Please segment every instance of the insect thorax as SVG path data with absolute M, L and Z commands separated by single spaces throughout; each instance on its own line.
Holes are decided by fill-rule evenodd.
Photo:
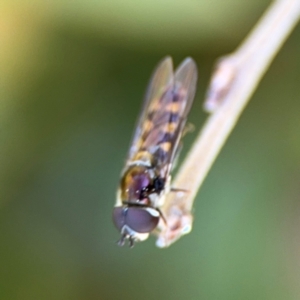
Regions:
M 120 199 L 123 204 L 132 205 L 138 205 L 156 207 L 159 205 L 159 199 L 165 187 L 165 180 L 161 178 L 158 171 L 151 165 L 150 161 L 146 162 L 141 160 L 136 160 L 131 163 L 125 170 L 121 179 L 120 186 Z

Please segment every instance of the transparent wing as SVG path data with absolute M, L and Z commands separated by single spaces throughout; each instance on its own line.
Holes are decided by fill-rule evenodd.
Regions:
M 161 172 L 161 176 L 165 178 L 167 177 L 179 143 L 186 120 L 187 115 L 191 107 L 195 95 L 197 79 L 197 68 L 195 62 L 190 58 L 185 59 L 173 75 L 171 58 L 166 58 L 158 67 L 153 76 L 147 96 L 146 103 L 141 116 L 137 130 L 134 137 L 134 143 L 130 150 L 132 156 L 138 151 L 146 151 L 152 154 L 154 164 Z
M 179 93 L 181 97 L 181 101 L 186 103 L 182 111 L 182 118 L 186 118 L 189 112 L 195 96 L 196 91 L 198 74 L 197 70 L 197 66 L 195 62 L 192 58 L 188 57 L 182 62 L 176 70 L 175 75 L 175 90 Z
M 134 155 L 140 150 L 141 143 L 141 139 L 143 135 L 147 129 L 147 123 L 149 112 L 154 109 L 164 93 L 169 88 L 173 86 L 174 79 L 172 57 L 167 56 L 159 63 L 157 67 L 154 71 L 147 89 L 143 105 L 138 119 L 136 125 L 136 130 L 134 133 L 130 147 L 128 155 L 128 160 L 131 160 Z
M 197 81 L 197 67 L 195 62 L 190 58 L 186 58 L 179 66 L 176 71 L 174 77 L 174 85 L 172 90 L 168 91 L 161 100 L 161 108 L 153 117 L 152 122 L 157 125 L 152 127 L 153 129 L 144 140 L 144 147 L 153 154 L 157 164 L 161 170 L 161 176 L 165 178 L 168 176 L 179 144 L 186 121 L 187 116 L 189 112 L 195 96 Z

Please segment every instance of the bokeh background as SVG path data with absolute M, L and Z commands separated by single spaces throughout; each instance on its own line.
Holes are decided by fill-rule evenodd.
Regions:
M 183 157 L 207 117 L 202 110 L 202 102 L 214 63 L 217 58 L 234 50 L 263 13 L 270 1 L 209 0 L 95 1 L 18 1 L 2 0 L 0 14 L 0 241 L 0 300 L 77 299 L 200 299 L 211 300 L 258 299 L 287 300 L 300 298 L 300 86 L 300 27 L 296 28 L 268 71 L 209 174 L 195 202 L 195 221 L 193 231 L 168 249 L 156 249 L 154 237 L 132 249 L 117 247 L 115 243 L 119 236 L 111 221 L 111 214 L 120 172 L 122 168 L 135 122 L 150 75 L 157 62 L 166 55 L 172 55 L 176 65 L 187 56 L 193 56 L 199 67 L 199 87 L 190 118 L 197 130 L 185 138 Z

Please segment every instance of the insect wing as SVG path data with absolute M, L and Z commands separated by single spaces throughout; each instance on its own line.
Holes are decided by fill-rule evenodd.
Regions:
M 131 160 L 136 153 L 140 150 L 142 142 L 142 137 L 149 128 L 147 127 L 149 115 L 149 111 L 153 110 L 167 89 L 173 86 L 174 78 L 173 69 L 172 58 L 168 56 L 159 63 L 152 76 L 147 90 L 141 112 L 136 125 L 136 130 L 133 137 L 130 147 L 128 156 L 128 160 Z
M 173 75 L 172 66 L 172 60 L 168 57 L 160 64 L 155 72 L 147 94 L 145 106 L 144 106 L 137 130 L 135 134 L 133 144 L 130 150 L 130 155 L 134 155 L 137 151 L 146 151 L 152 155 L 154 164 L 156 168 L 160 169 L 162 179 L 167 177 L 179 143 L 186 120 L 187 115 L 191 107 L 195 94 L 197 79 L 197 68 L 195 62 L 190 58 L 185 59 Z
M 179 94 L 180 99 L 179 100 L 186 104 L 181 112 L 182 113 L 181 117 L 185 120 L 189 112 L 195 96 L 196 91 L 197 79 L 198 76 L 196 64 L 193 59 L 188 57 L 181 64 L 177 69 L 175 75 L 175 89 Z
M 197 70 L 197 66 L 193 59 L 188 57 L 180 64 L 176 70 L 174 78 L 173 101 L 173 109 L 171 112 L 169 120 L 170 121 L 166 128 L 167 128 L 164 140 L 170 143 L 170 149 L 165 163 L 167 166 L 164 177 L 166 178 L 171 170 L 174 159 L 177 152 L 178 145 L 180 141 L 186 122 L 187 116 L 190 110 L 195 96 L 197 83 L 198 74 Z M 163 147 L 167 148 L 164 143 Z
M 145 131 L 142 137 L 142 141 L 141 148 L 146 150 L 152 154 L 154 158 L 156 166 L 161 169 L 161 176 L 165 178 L 167 177 L 171 167 L 186 121 L 187 115 L 190 109 L 195 95 L 197 79 L 197 68 L 195 62 L 190 58 L 186 58 L 178 68 L 175 73 L 173 86 L 165 91 L 156 105 L 156 108 L 148 112 L 148 131 Z

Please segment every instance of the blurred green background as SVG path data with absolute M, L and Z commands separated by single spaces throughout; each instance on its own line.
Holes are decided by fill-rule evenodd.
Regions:
M 217 58 L 234 50 L 263 13 L 270 1 L 209 0 L 167 1 L 91 1 L 1 1 L 0 13 L 1 44 L 0 49 L 0 288 L 0 299 L 38 300 L 43 299 L 203 299 L 207 300 L 264 299 L 300 299 L 300 259 L 300 117 L 300 28 L 296 28 L 268 71 L 209 174 L 195 202 L 195 221 L 193 231 L 168 249 L 157 249 L 153 237 L 131 249 L 117 247 L 115 243 L 119 236 L 111 221 L 116 189 L 135 122 L 151 72 L 161 58 L 172 54 L 176 65 L 188 55 L 196 60 L 199 70 L 199 87 L 190 118 L 198 130 L 207 116 L 202 110 L 202 103 L 213 65 Z M 196 131 L 185 138 L 184 155 L 196 136 Z

